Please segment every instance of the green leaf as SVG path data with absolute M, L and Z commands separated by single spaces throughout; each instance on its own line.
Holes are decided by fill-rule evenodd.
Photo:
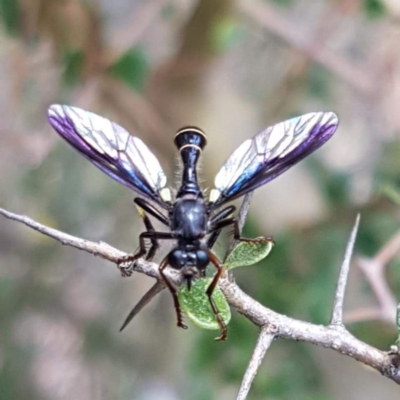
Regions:
M 368 17 L 373 18 L 379 18 L 385 15 L 386 10 L 385 7 L 384 3 L 380 0 L 364 0 L 363 2 L 363 6 L 364 10 Z
M 206 292 L 207 289 L 213 278 L 196 279 L 192 285 L 190 292 L 185 284 L 179 288 L 178 295 L 179 302 L 183 310 L 190 320 L 197 326 L 203 329 L 212 330 L 216 330 L 220 329 L 218 323 L 210 305 Z M 222 318 L 226 325 L 228 324 L 231 318 L 231 313 L 230 308 L 220 288 L 217 286 L 214 291 L 212 297 L 217 307 Z
M 135 90 L 140 91 L 143 89 L 146 79 L 148 75 L 149 67 L 149 63 L 145 54 L 140 48 L 135 47 L 130 50 L 121 57 L 115 64 L 110 67 L 110 72 L 115 76 L 119 78 Z
M 314 63 L 309 69 L 306 77 L 307 89 L 309 91 L 310 95 L 325 101 L 329 99 L 331 92 L 331 81 L 332 83 L 331 75 L 327 70 L 320 65 Z
M 69 50 L 64 53 L 63 58 L 64 65 L 63 78 L 64 82 L 68 85 L 73 85 L 78 83 L 80 79 L 81 74 L 84 61 L 84 54 L 82 50 L 75 49 L 73 50 Z
M 239 243 L 233 250 L 229 255 L 224 265 L 226 269 L 230 269 L 238 267 L 245 266 L 253 265 L 257 263 L 267 257 L 271 250 L 273 246 L 273 242 L 267 238 L 259 237 L 257 241 L 253 242 L 249 242 L 245 241 Z
M 0 0 L 0 17 L 4 24 L 7 34 L 14 35 L 18 33 L 20 27 L 19 10 L 18 2 L 15 0 Z
M 238 27 L 237 22 L 232 18 L 227 18 L 225 17 L 216 23 L 211 33 L 212 37 L 212 41 L 213 47 L 218 52 L 227 50 L 233 47 L 241 38 L 242 34 Z
M 392 185 L 387 183 L 388 184 L 383 184 L 381 188 L 382 193 L 390 200 L 395 203 L 395 204 L 400 205 L 400 190 L 396 187 Z
M 271 0 L 275 3 L 280 6 L 285 7 L 292 5 L 294 2 L 294 0 Z

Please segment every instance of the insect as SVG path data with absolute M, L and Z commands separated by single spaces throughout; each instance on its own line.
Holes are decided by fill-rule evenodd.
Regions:
M 132 262 L 141 257 L 151 260 L 155 256 L 160 241 L 173 240 L 177 243 L 162 260 L 159 266 L 160 277 L 171 292 L 177 316 L 177 325 L 185 329 L 177 294 L 177 289 L 167 278 L 164 271 L 167 266 L 180 270 L 189 289 L 194 278 L 204 276 L 207 265 L 212 263 L 217 271 L 205 292 L 222 333 L 216 340 L 226 340 L 227 329 L 212 298 L 212 294 L 223 272 L 223 266 L 211 249 L 222 229 L 229 226 L 234 227 L 234 239 L 251 241 L 240 236 L 237 220 L 233 216 L 236 206 L 225 204 L 250 192 L 272 180 L 323 145 L 336 131 L 338 124 L 337 116 L 331 112 L 318 112 L 306 114 L 277 124 L 264 130 L 240 145 L 227 160 L 215 177 L 215 188 L 211 190 L 209 198 L 205 198 L 197 180 L 197 163 L 207 140 L 203 131 L 195 127 L 184 127 L 176 133 L 174 140 L 182 161 L 182 182 L 174 197 L 166 184 L 166 177 L 156 157 L 140 139 L 131 135 L 119 125 L 95 114 L 78 108 L 62 105 L 52 105 L 48 111 L 49 123 L 65 140 L 102 171 L 138 194 L 134 200 L 147 230 L 139 235 L 139 251 L 123 260 Z M 155 231 L 149 215 L 168 227 L 168 231 Z M 129 269 L 120 268 L 125 274 L 129 274 Z M 151 245 L 147 252 L 146 245 L 147 239 Z

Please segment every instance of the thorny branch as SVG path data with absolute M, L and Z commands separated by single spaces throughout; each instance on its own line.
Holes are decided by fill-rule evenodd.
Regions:
M 63 232 L 49 227 L 39 223 L 29 217 L 13 213 L 1 208 L 0 209 L 0 214 L 9 219 L 20 222 L 39 232 L 60 242 L 64 245 L 71 246 L 110 261 L 117 264 L 121 259 L 128 254 L 115 248 L 108 244 L 103 242 L 93 242 L 67 234 Z M 134 270 L 154 278 L 159 278 L 157 264 L 145 261 L 141 259 L 135 264 Z M 175 282 L 179 282 L 179 274 L 174 273 L 174 271 L 169 271 L 165 274 Z
M 245 293 L 234 283 L 223 277 L 219 284 L 229 304 L 245 317 L 261 328 L 266 329 L 273 327 L 275 338 L 288 339 L 307 342 L 335 350 L 377 370 L 383 375 L 400 385 L 400 373 L 398 356 L 381 351 L 359 340 L 352 335 L 342 326 L 331 325 L 327 326 L 317 325 L 294 319 L 278 313 L 260 304 Z M 41 224 L 25 216 L 12 213 L 0 208 L 0 214 L 10 219 L 21 222 L 30 227 L 66 245 L 72 246 L 116 263 L 125 253 L 105 243 L 98 243 L 89 241 L 69 235 Z M 158 265 L 154 263 L 138 260 L 133 267 L 133 270 L 158 279 Z M 170 269 L 166 273 L 172 282 L 179 285 L 181 281 L 180 272 Z

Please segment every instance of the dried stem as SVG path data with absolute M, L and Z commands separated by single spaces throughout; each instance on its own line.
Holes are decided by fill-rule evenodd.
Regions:
M 372 290 L 378 302 L 378 308 L 362 309 L 357 309 L 346 313 L 345 318 L 346 322 L 359 322 L 371 320 L 382 320 L 391 324 L 395 325 L 395 319 L 397 303 L 396 299 L 385 277 L 386 268 L 389 262 L 399 253 L 400 247 L 400 232 L 398 232 L 371 258 L 367 258 L 363 257 L 358 259 L 358 265 Z
M 314 61 L 319 63 L 346 82 L 359 92 L 368 96 L 374 93 L 376 88 L 374 80 L 358 65 L 351 62 L 339 54 L 334 53 L 330 50 L 326 48 L 321 48 L 319 35 L 314 39 L 308 39 L 304 33 L 299 32 L 297 25 L 290 21 L 281 13 L 275 10 L 268 2 L 243 0 L 238 3 L 240 11 L 242 12 L 263 27 L 285 41 L 290 45 L 312 59 Z
M 125 256 L 129 254 L 119 250 L 104 242 L 94 242 L 73 236 L 41 224 L 34 220 L 26 216 L 16 214 L 0 208 L 0 215 L 2 215 L 9 219 L 20 222 L 37 231 L 58 241 L 64 245 L 71 246 L 97 256 L 99 256 L 116 264 Z M 158 264 L 139 259 L 135 263 L 132 269 L 137 272 L 143 273 L 151 277 L 159 279 Z M 180 280 L 180 274 L 173 270 L 169 270 L 165 272 L 168 278 L 179 284 Z
M 265 307 L 250 297 L 245 293 L 234 283 L 221 279 L 220 286 L 230 305 L 256 325 L 261 327 L 270 325 L 276 327 L 276 337 L 298 341 L 303 341 L 335 350 L 377 370 L 385 376 L 400 384 L 400 370 L 393 365 L 391 359 L 388 354 L 373 347 L 357 339 L 347 331 L 341 327 L 316 325 L 291 318 L 273 311 Z
M 339 277 L 336 289 L 334 302 L 330 324 L 343 326 L 343 307 L 345 291 L 349 273 L 351 260 L 360 220 L 360 214 L 358 214 L 347 245 L 345 254 L 343 262 L 340 270 Z
M 263 306 L 243 292 L 237 285 L 226 278 L 221 278 L 219 284 L 229 304 L 245 317 L 261 328 L 266 327 L 274 327 L 274 337 L 306 342 L 332 349 L 359 361 L 375 369 L 396 383 L 400 384 L 400 371 L 393 357 L 357 339 L 342 327 L 332 325 L 327 327 L 297 320 L 275 312 Z M 72 236 L 45 226 L 25 216 L 19 215 L 0 209 L 0 214 L 10 219 L 21 222 L 34 229 L 65 244 L 102 257 L 116 263 L 126 254 L 105 243 L 92 242 Z M 139 260 L 131 267 L 134 271 L 143 273 L 159 280 L 158 264 Z M 180 285 L 181 277 L 178 271 L 166 268 L 165 272 L 169 280 L 176 285 Z
M 400 232 L 397 232 L 379 251 L 376 255 L 375 254 L 374 260 L 382 266 L 383 269 L 399 252 L 400 250 Z
M 117 31 L 113 33 L 108 43 L 109 53 L 109 57 L 107 60 L 107 65 L 111 65 L 114 63 L 135 45 L 140 41 L 144 34 L 151 26 L 158 17 L 159 19 L 162 9 L 166 3 L 164 0 L 149 0 L 142 3 L 135 7 L 131 15 L 125 20 L 129 21 Z
M 344 318 L 344 323 L 349 324 L 349 323 L 353 323 L 369 321 L 373 321 L 382 320 L 382 314 L 380 309 L 371 307 L 372 308 L 361 308 L 351 311 L 345 313 Z
M 264 357 L 267 351 L 275 338 L 274 328 L 270 326 L 262 328 L 259 336 L 253 353 L 247 368 L 238 393 L 237 400 L 245 400 L 249 392 L 253 381 L 256 375 Z
M 363 273 L 377 299 L 382 317 L 385 320 L 394 324 L 395 318 L 397 304 L 394 296 L 388 284 L 384 274 L 385 270 L 382 265 L 374 259 L 360 258 L 359 261 L 359 268 Z
M 41 224 L 34 220 L 28 217 L 10 212 L 4 209 L 0 208 L 0 214 L 9 219 L 20 222 L 39 232 L 60 242 L 64 245 L 71 246 L 108 260 L 115 263 L 126 254 L 115 248 L 103 242 L 92 242 L 73 236 Z
M 241 207 L 239 211 L 238 219 L 239 231 L 241 232 L 245 224 L 249 210 L 253 194 L 253 192 L 249 192 L 244 198 Z
M 376 254 L 373 258 L 359 258 L 359 267 L 369 284 L 377 299 L 382 319 L 393 324 L 395 323 L 395 319 L 397 303 L 395 298 L 387 282 L 385 275 L 387 265 L 396 255 L 400 249 L 400 232 L 397 232 Z

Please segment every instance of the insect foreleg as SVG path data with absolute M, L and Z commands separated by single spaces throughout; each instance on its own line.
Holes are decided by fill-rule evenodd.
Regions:
M 132 273 L 132 268 L 135 261 L 145 255 L 147 251 L 146 248 L 146 244 L 145 240 L 149 239 L 152 243 L 147 256 L 145 260 L 150 260 L 154 255 L 159 246 L 158 240 L 171 240 L 176 239 L 171 232 L 159 232 L 152 230 L 148 230 L 140 234 L 139 239 L 139 248 L 137 252 L 133 254 L 122 257 L 119 261 L 118 266 L 123 276 L 130 276 Z M 143 212 L 144 216 L 143 217 L 147 230 L 149 226 L 153 230 L 153 226 L 147 216 Z

